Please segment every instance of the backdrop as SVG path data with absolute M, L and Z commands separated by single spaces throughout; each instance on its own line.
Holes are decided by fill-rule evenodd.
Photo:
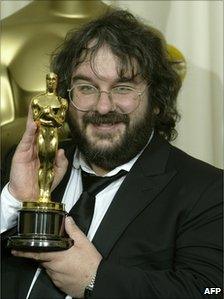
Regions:
M 104 1 L 105 3 L 128 9 L 135 14 L 143 19 L 146 23 L 159 29 L 165 36 L 168 43 L 176 46 L 184 55 L 187 61 L 187 74 L 181 91 L 178 98 L 178 106 L 182 117 L 180 122 L 177 127 L 179 135 L 174 144 L 193 156 L 219 167 L 223 167 L 223 1 L 217 1 L 130 1 L 114 1 Z M 13 13 L 24 6 L 30 3 L 30 1 L 10 1 L 1 1 L 1 17 L 2 19 Z

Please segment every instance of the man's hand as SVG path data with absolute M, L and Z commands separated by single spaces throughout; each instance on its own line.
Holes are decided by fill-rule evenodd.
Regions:
M 38 175 L 39 161 L 37 152 L 36 141 L 37 136 L 38 132 L 38 124 L 32 120 L 32 112 L 30 108 L 27 121 L 26 129 L 22 138 L 15 152 L 12 162 L 10 175 L 9 188 L 10 193 L 17 199 L 21 201 L 36 201 L 39 193 L 38 180 Z M 53 189 L 56 187 L 63 177 L 66 171 L 68 163 L 63 150 L 58 150 L 55 161 L 55 176 L 52 188 Z
M 42 266 L 46 268 L 46 271 L 52 280 L 55 285 L 62 290 L 66 294 L 76 298 L 83 298 L 85 288 L 91 281 L 92 276 L 96 273 L 102 257 L 98 251 L 77 226 L 74 222 L 71 217 L 67 217 L 65 224 L 66 231 L 70 237 L 74 240 L 74 245 L 69 249 L 65 251 L 58 252 L 42 253 L 32 253 L 28 252 L 12 251 L 15 256 L 30 258 L 41 261 Z

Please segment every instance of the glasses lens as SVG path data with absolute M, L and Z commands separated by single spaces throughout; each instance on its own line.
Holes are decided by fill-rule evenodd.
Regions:
M 77 109 L 84 111 L 88 111 L 92 110 L 97 103 L 98 97 L 98 91 L 94 86 L 86 84 L 76 84 L 78 85 L 74 85 L 72 89 L 70 91 L 70 99 L 73 103 Z
M 124 113 L 126 114 L 130 113 L 136 109 L 139 104 L 140 99 L 139 92 L 129 87 L 117 87 L 111 90 L 111 95 L 113 103 L 114 103 L 120 112 L 120 113 Z

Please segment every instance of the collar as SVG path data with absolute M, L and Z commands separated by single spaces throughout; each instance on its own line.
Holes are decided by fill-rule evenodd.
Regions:
M 153 130 L 146 145 L 145 146 L 136 156 L 126 163 L 122 165 L 117 166 L 117 167 L 106 174 L 105 177 L 113 176 L 114 175 L 118 173 L 119 171 L 124 170 L 128 172 L 129 172 L 132 167 L 136 161 L 140 156 L 147 146 L 148 146 L 152 139 L 154 134 L 154 130 Z M 83 155 L 79 150 L 77 147 L 74 154 L 73 165 L 73 167 L 76 169 L 80 169 L 80 168 L 84 171 L 88 173 L 96 175 L 96 174 L 85 161 L 85 159 Z

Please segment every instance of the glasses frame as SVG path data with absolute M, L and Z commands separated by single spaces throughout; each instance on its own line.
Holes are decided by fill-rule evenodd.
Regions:
M 108 94 L 108 97 L 111 103 L 115 106 L 112 99 L 112 92 L 113 88 L 108 91 L 97 89 L 94 85 L 86 83 L 80 83 L 78 84 L 74 84 L 70 89 L 66 89 L 69 94 L 69 99 L 73 106 L 78 110 L 82 112 L 86 112 L 93 111 L 93 109 L 89 109 L 87 110 L 81 109 L 74 104 L 72 97 L 71 92 L 74 88 L 76 86 L 89 85 L 95 88 L 98 92 L 98 96 L 96 104 L 93 106 L 96 107 L 100 99 L 101 93 L 105 93 Z M 140 103 L 142 99 L 142 95 L 146 90 L 148 86 L 149 88 L 149 84 L 147 84 L 142 92 L 134 88 L 130 87 L 128 88 L 131 90 L 137 93 L 137 95 L 136 99 L 139 98 L 138 106 L 129 112 L 124 112 L 126 113 L 120 112 L 122 114 L 129 114 L 136 110 L 139 106 Z M 116 111 L 117 108 L 116 107 L 111 111 Z M 119 108 L 119 105 L 115 105 L 118 106 Z M 78 99 L 78 96 L 77 97 Z

